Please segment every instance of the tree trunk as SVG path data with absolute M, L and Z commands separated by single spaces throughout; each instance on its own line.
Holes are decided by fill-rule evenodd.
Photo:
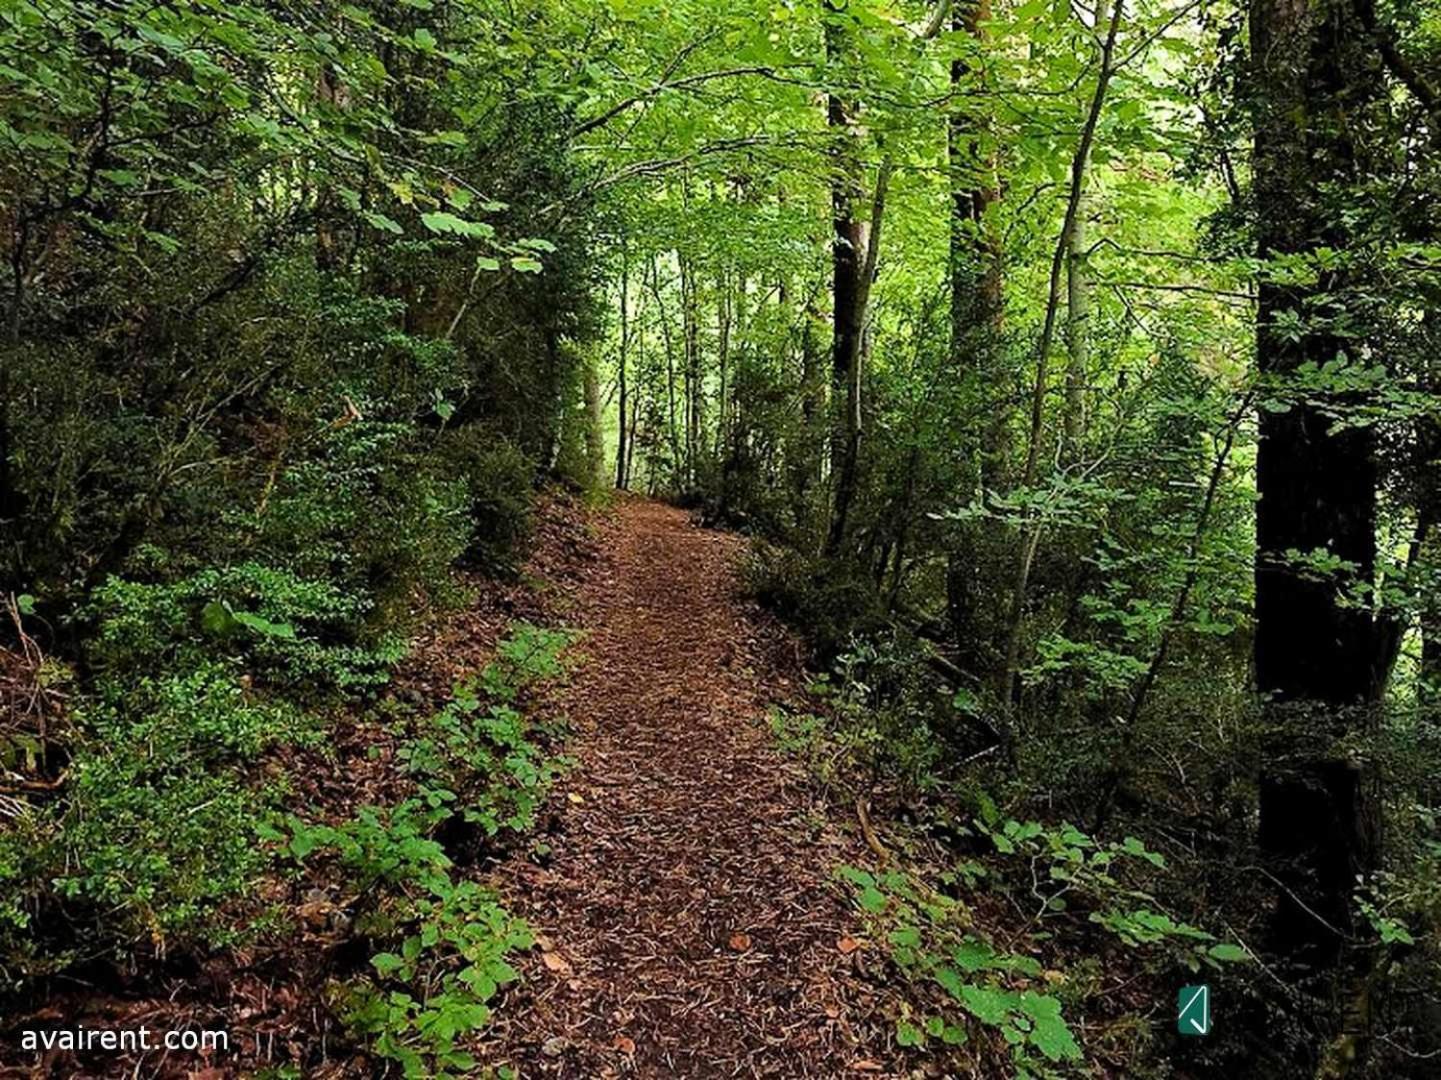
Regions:
M 1371 583 L 1375 564 L 1376 471 L 1372 430 L 1353 426 L 1337 431 L 1314 393 L 1286 392 L 1297 368 L 1308 361 L 1320 366 L 1342 354 L 1348 342 L 1315 322 L 1344 285 L 1337 272 L 1326 272 L 1314 283 L 1260 283 L 1256 358 L 1273 400 L 1284 395 L 1285 411 L 1264 407 L 1259 411 L 1256 477 L 1258 494 L 1254 656 L 1257 687 L 1264 696 L 1270 740 L 1260 785 L 1260 841 L 1283 885 L 1274 922 L 1274 945 L 1314 967 L 1336 963 L 1351 923 L 1350 898 L 1356 875 L 1374 867 L 1376 851 L 1367 780 L 1359 764 L 1339 750 L 1340 737 L 1368 722 L 1374 623 L 1364 605 L 1343 605 L 1340 593 L 1350 582 Z M 1365 94 L 1353 51 L 1360 34 L 1347 0 L 1254 0 L 1249 15 L 1257 110 L 1253 164 L 1259 256 L 1263 259 L 1347 246 L 1339 208 L 1328 204 L 1355 176 L 1354 150 L 1346 127 Z M 1327 553 L 1348 563 L 1351 571 L 1325 575 L 1301 572 L 1286 560 L 1288 551 Z
M 588 488 L 603 482 L 605 456 L 603 426 L 603 412 L 597 363 L 595 356 L 587 354 L 583 360 L 582 381 L 583 400 L 586 414 L 584 435 L 585 443 Z
M 672 336 L 659 284 L 659 268 L 656 260 L 652 257 L 650 285 L 656 304 L 665 353 L 666 367 L 667 418 L 668 436 L 671 451 L 673 479 L 681 479 L 685 464 L 677 422 L 677 410 L 675 388 L 675 361 Z
M 999 197 L 996 156 L 984 104 L 980 109 L 953 108 L 947 123 L 947 149 L 951 189 L 948 262 L 950 293 L 950 362 L 963 389 L 967 423 L 961 438 L 962 451 L 971 467 L 963 500 L 985 489 L 1002 469 L 1009 410 L 1004 404 L 1004 390 L 995 361 L 1000 352 L 1003 310 L 1003 263 L 1001 237 L 988 211 Z M 979 523 L 959 523 L 948 546 L 946 575 L 947 607 L 953 636 L 962 655 L 975 655 L 978 641 L 977 616 L 984 603 L 977 565 Z M 984 43 L 991 0 L 955 3 L 951 16 L 951 28 Z M 950 83 L 960 101 L 959 91 L 973 69 L 964 59 L 956 58 L 951 64 Z
M 978 112 L 955 109 L 948 120 L 947 139 L 952 188 L 949 252 L 949 273 L 951 290 L 950 347 L 952 364 L 967 383 L 981 437 L 970 446 L 976 455 L 976 479 L 978 488 L 992 481 L 1002 462 L 1007 414 L 994 361 L 999 352 L 1003 307 L 1003 267 L 1001 237 L 987 211 L 999 198 L 996 156 L 985 117 Z M 984 42 L 991 13 L 990 0 L 957 3 L 952 15 L 952 29 Z M 973 71 L 964 58 L 953 60 L 950 75 L 953 90 L 958 89 Z
M 682 310 L 682 326 L 684 409 L 684 450 L 683 491 L 688 494 L 695 489 L 697 474 L 697 460 L 701 438 L 702 409 L 701 404 L 702 394 L 699 347 L 699 333 L 695 275 L 688 256 L 677 252 Z
M 1113 59 L 1120 25 L 1124 12 L 1124 0 L 1116 0 L 1101 48 L 1097 81 L 1079 142 L 1071 162 L 1068 200 L 1060 235 L 1052 255 L 1047 300 L 1041 333 L 1037 345 L 1026 453 L 1019 486 L 1027 489 L 1035 479 L 1044 431 L 1045 402 L 1048 390 L 1050 350 L 1053 342 L 1065 254 L 1078 213 L 1090 152 L 1114 68 Z M 1000 688 L 1000 699 L 1007 710 L 1014 709 L 1018 696 L 1021 640 L 1029 581 L 1044 523 L 1034 519 L 1022 535 L 1007 621 L 1005 657 Z
M 791 476 L 792 512 L 798 532 L 804 533 L 812 520 L 809 503 L 811 490 L 819 478 L 821 463 L 821 433 L 818 423 L 824 415 L 825 397 L 825 379 L 819 345 L 816 339 L 815 327 L 822 316 L 807 302 L 802 318 L 800 346 L 800 388 L 801 424 L 799 436 L 794 445 L 790 464 Z
M 1086 182 L 1089 171 L 1089 154 L 1084 164 L 1077 211 L 1067 241 L 1066 264 L 1067 292 L 1067 318 L 1065 330 L 1067 357 L 1063 430 L 1062 460 L 1068 462 L 1075 459 L 1085 433 L 1087 409 L 1086 391 L 1089 379 L 1089 343 L 1092 297 L 1087 258 L 1087 226 L 1090 208 Z M 1098 35 L 1103 34 L 1109 18 L 1109 0 L 1097 0 L 1094 31 Z
M 615 486 L 623 491 L 627 484 L 628 419 L 627 414 L 628 399 L 627 366 L 629 342 L 629 290 L 628 265 L 623 256 L 620 285 L 620 335 L 618 365 L 618 435 L 615 476 Z
M 722 270 L 718 275 L 717 307 L 718 339 L 717 345 L 719 376 L 716 425 L 715 454 L 718 459 L 723 454 L 726 441 L 728 422 L 728 374 L 733 312 L 726 273 Z M 737 274 L 738 291 L 743 293 L 745 276 Z
M 827 120 L 831 135 L 832 273 L 832 339 L 831 362 L 832 406 L 830 449 L 830 467 L 833 492 L 831 522 L 824 548 L 827 555 L 839 550 L 854 492 L 859 436 L 859 375 L 863 331 L 862 276 L 870 229 L 860 210 L 864 196 L 863 166 L 860 155 L 859 103 L 836 85 L 845 71 L 848 57 L 847 33 L 841 20 L 850 18 L 844 6 L 825 0 L 827 16 L 824 33 L 828 75 L 832 85 L 827 97 Z

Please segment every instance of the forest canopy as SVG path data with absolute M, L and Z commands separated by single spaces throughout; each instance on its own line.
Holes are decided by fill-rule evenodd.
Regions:
M 0 1003 L 32 1016 L 78 981 L 154 994 L 177 958 L 294 947 L 284 912 L 321 895 L 367 897 L 339 930 L 367 957 L 316 961 L 328 1009 L 374 1069 L 449 1076 L 509 1063 L 464 1049 L 503 1007 L 532 931 L 463 871 L 532 842 L 567 736 L 544 721 L 540 687 L 587 660 L 568 629 L 519 621 L 497 637 L 495 657 L 444 701 L 405 698 L 418 641 L 500 591 L 530 586 L 558 491 L 598 516 L 645 495 L 746 537 L 743 588 L 803 641 L 809 689 L 773 707 L 769 725 L 880 861 L 839 871 L 886 953 L 886 984 L 917 987 L 885 1024 L 889 1048 L 934 1075 L 1425 1076 L 1441 1052 L 1441 589 L 1441 336 L 1441 12 L 1423 0 L 735 0 L 251 0 L 0 0 L 0 600 Z M 1210 1039 L 1176 1037 L 1175 988 L 1205 982 L 1230 1012 Z M 333 766 L 376 801 L 309 790 Z M 396 773 L 383 782 L 346 764 L 369 749 Z M 440 971 L 422 993 L 409 934 Z M 299 1069 L 322 1063 L 320 1038 L 294 1052 Z

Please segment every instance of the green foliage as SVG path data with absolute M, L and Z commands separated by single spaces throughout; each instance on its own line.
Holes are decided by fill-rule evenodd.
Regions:
M 415 781 L 415 794 L 390 807 L 366 806 L 341 824 L 311 822 L 293 813 L 266 825 L 263 832 L 276 848 L 301 865 L 323 859 L 334 863 L 358 894 L 375 896 L 375 904 L 358 922 L 372 941 L 385 946 L 369 960 L 374 972 L 335 988 L 334 997 L 350 1028 L 367 1039 L 377 1056 L 397 1063 L 408 1077 L 455 1076 L 475 1069 L 475 1063 L 461 1048 L 465 1037 L 489 1023 L 492 998 L 517 976 L 506 956 L 533 943 L 528 927 L 505 912 L 488 891 L 459 876 L 440 836 L 454 820 L 479 826 L 487 839 L 528 828 L 551 781 L 565 763 L 530 738 L 534 730 L 517 704 L 524 691 L 563 676 L 574 634 L 517 622 L 497 645 L 496 656 L 475 678 L 458 684 L 451 701 L 437 714 L 419 723 L 416 735 L 401 746 L 399 758 Z
M 429 805 L 425 800 L 409 798 L 390 808 L 368 806 L 359 808 L 353 818 L 338 825 L 309 822 L 290 814 L 281 828 L 267 825 L 266 838 L 282 842 L 285 853 L 301 863 L 316 853 L 334 858 L 363 889 L 379 884 L 404 885 L 413 882 L 423 885 L 444 875 L 451 863 L 440 844 L 428 835 L 449 812 Z
M 828 660 L 843 651 L 855 636 L 878 630 L 883 624 L 883 613 L 872 585 L 859 568 L 810 557 L 793 549 L 759 542 L 749 551 L 742 569 L 747 591 L 783 618 L 803 628 L 820 656 Z
M 0 910 L 10 927 L 0 930 L 0 950 L 16 959 L 14 974 L 34 973 L 48 965 L 9 932 L 24 930 L 36 905 L 63 902 L 73 913 L 104 914 L 85 946 L 105 951 L 124 951 L 147 939 L 158 950 L 218 942 L 245 931 L 225 914 L 226 906 L 246 897 L 269 860 L 257 841 L 257 815 L 272 799 L 250 771 L 259 757 L 273 747 L 303 744 L 318 737 L 313 722 L 284 701 L 267 699 L 242 687 L 230 665 L 206 660 L 190 671 L 104 682 L 97 697 L 75 716 L 64 799 L 32 812 L 21 829 L 0 834 Z
M 493 571 L 510 569 L 514 556 L 531 529 L 532 488 L 535 466 L 515 445 L 483 427 L 476 425 L 457 429 L 446 428 L 438 439 L 436 453 L 447 476 L 458 478 L 465 486 L 467 516 L 472 529 L 465 555 L 483 568 Z
M 978 833 L 989 838 L 999 853 L 1027 862 L 1032 880 L 1031 894 L 1038 906 L 1033 923 L 1065 913 L 1077 899 L 1092 909 L 1088 919 L 1112 932 L 1129 947 L 1156 946 L 1163 956 L 1195 972 L 1205 966 L 1214 969 L 1221 962 L 1244 960 L 1251 956 L 1244 948 L 1228 943 L 1215 944 L 1215 936 L 1203 930 L 1150 908 L 1159 901 L 1141 885 L 1153 870 L 1165 871 L 1165 859 L 1131 835 L 1119 842 L 1099 843 L 1067 822 L 1050 828 L 1035 821 L 1000 820 L 993 807 L 983 804 L 983 815 L 973 822 Z M 1136 873 L 1122 873 L 1128 864 L 1144 868 L 1138 882 Z
M 474 1068 L 475 1062 L 458 1048 L 464 1037 L 488 1024 L 492 997 L 518 976 L 505 957 L 514 951 L 529 948 L 534 940 L 524 923 L 508 915 L 491 894 L 469 880 L 457 880 L 442 846 L 428 835 L 451 811 L 422 799 L 409 799 L 388 810 L 365 806 L 354 819 L 336 826 L 310 824 L 292 816 L 281 826 L 266 830 L 296 860 L 332 856 L 362 894 L 381 888 L 379 904 L 362 921 L 371 936 L 394 944 L 370 957 L 374 973 L 334 988 L 334 998 L 348 1025 L 368 1039 L 377 1056 L 398 1063 L 407 1077 L 451 1076 Z
M 97 661 L 114 673 L 142 671 L 155 664 L 189 665 L 217 652 L 277 682 L 344 689 L 385 682 L 389 668 L 403 653 L 403 641 L 388 633 L 371 642 L 365 619 L 374 606 L 371 598 L 346 592 L 330 581 L 305 579 L 293 573 L 254 563 L 244 563 L 221 570 L 203 570 L 174 582 L 150 585 L 113 577 L 95 591 L 93 609 L 98 624 L 95 648 Z
M 944 990 L 949 1011 L 927 1017 L 921 1026 L 902 1020 L 896 1032 L 901 1045 L 922 1047 L 930 1038 L 950 1047 L 967 1042 L 964 1017 L 998 1033 L 1009 1048 L 1017 1076 L 1054 1075 L 1053 1066 L 1081 1061 L 1082 1050 L 1062 1015 L 1062 1001 L 1027 984 L 1045 985 L 1041 965 L 1032 957 L 999 951 L 983 940 L 964 931 L 965 910 L 957 901 L 927 888 L 904 873 L 894 870 L 878 876 L 854 866 L 841 866 L 836 873 L 854 888 L 856 903 L 884 933 L 892 961 L 906 978 L 934 984 Z
M 400 758 L 420 786 L 421 798 L 432 808 L 446 807 L 468 824 L 478 825 L 488 838 L 504 831 L 523 832 L 529 828 L 548 789 L 565 762 L 550 755 L 531 738 L 530 725 L 513 703 L 518 693 L 530 685 L 559 677 L 563 671 L 562 651 L 574 640 L 570 634 L 521 623 L 497 646 L 497 656 L 474 681 L 458 684 L 448 705 L 422 725 L 417 737 L 401 747 Z
M 385 423 L 360 420 L 322 431 L 307 456 L 279 474 L 262 511 L 235 515 L 234 524 L 253 538 L 255 556 L 305 576 L 329 580 L 347 593 L 367 597 L 371 626 L 403 625 L 408 610 L 419 598 L 444 599 L 450 584 L 449 570 L 470 542 L 466 480 L 449 472 L 449 463 L 433 451 L 430 438 L 414 421 Z M 363 398 L 358 408 L 370 407 Z
M 772 712 L 771 727 L 784 748 L 805 753 L 827 782 L 849 772 L 869 777 L 871 782 L 894 783 L 909 796 L 919 796 L 942 787 L 950 736 L 968 716 L 973 704 L 964 696 L 946 690 L 926 665 L 926 647 L 904 632 L 852 639 L 847 649 L 835 658 L 831 673 L 818 676 L 807 688 L 824 715 L 797 714 L 779 706 Z
M 422 797 L 434 804 L 459 802 L 461 816 L 466 822 L 480 825 L 489 837 L 503 830 L 524 831 L 532 822 L 537 808 L 559 764 L 547 760 L 539 747 L 525 739 L 523 718 L 518 711 L 498 704 L 479 714 L 479 701 L 458 691 L 455 703 L 431 719 L 429 734 L 406 745 L 401 752 L 402 760 L 421 785 Z
M 418 898 L 393 917 L 399 943 L 396 951 L 378 952 L 370 958 L 376 976 L 347 987 L 341 996 L 347 1022 L 358 1032 L 370 1038 L 376 1055 L 397 1063 L 406 1077 L 445 1077 L 469 1074 L 477 1068 L 477 1061 L 459 1048 L 465 1037 L 487 1025 L 491 1016 L 491 1003 L 499 990 L 519 977 L 506 958 L 512 952 L 529 948 L 535 941 L 524 923 L 508 915 L 492 896 L 471 882 L 440 879 L 430 882 L 428 895 Z

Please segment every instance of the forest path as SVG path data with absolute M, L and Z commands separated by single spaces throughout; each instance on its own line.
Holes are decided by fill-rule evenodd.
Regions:
M 529 921 L 542 941 L 520 989 L 502 1007 L 482 1060 L 516 1064 L 525 1076 L 828 1076 L 891 1073 L 870 992 L 856 972 L 851 936 L 861 933 L 852 912 L 827 879 L 853 845 L 813 802 L 800 767 L 777 752 L 757 718 L 788 682 L 768 669 L 760 646 L 766 630 L 738 596 L 734 566 L 744 542 L 734 535 L 697 527 L 683 510 L 627 498 L 603 525 L 602 553 L 583 578 L 569 620 L 586 630 L 582 662 L 557 702 L 578 729 L 568 748 L 577 763 L 553 797 L 561 819 L 545 869 L 518 854 L 498 871 L 509 907 Z

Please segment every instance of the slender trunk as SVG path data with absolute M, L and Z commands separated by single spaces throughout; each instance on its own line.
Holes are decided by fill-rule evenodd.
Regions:
M 585 417 L 586 484 L 588 488 L 603 482 L 605 452 L 604 444 L 601 391 L 596 358 L 588 353 L 583 360 L 582 377 L 582 388 Z
M 698 321 L 695 274 L 689 258 L 679 252 L 677 256 L 681 291 L 684 407 L 684 491 L 690 493 L 696 484 L 697 463 L 701 434 L 701 402 L 702 390 L 699 364 Z
M 999 197 L 997 154 L 985 96 L 963 94 L 964 83 L 975 78 L 984 89 L 987 77 L 961 57 L 951 62 L 950 81 L 955 101 L 979 104 L 953 108 L 947 120 L 947 152 L 951 189 L 949 223 L 948 275 L 950 288 L 949 359 L 963 395 L 963 420 L 958 449 L 969 466 L 963 482 L 962 501 L 996 484 L 1006 458 L 1005 447 L 1011 412 L 996 360 L 1001 352 L 1003 312 L 1003 271 L 1002 242 L 991 209 Z M 958 523 L 948 544 L 946 574 L 947 609 L 952 633 L 959 650 L 974 652 L 978 641 L 977 616 L 984 603 L 976 563 L 980 522 Z M 950 21 L 953 32 L 970 36 L 983 47 L 991 14 L 990 0 L 954 3 Z M 898 543 L 892 599 L 899 589 L 901 565 Z
M 1089 378 L 1089 342 L 1092 298 L 1087 258 L 1087 225 L 1090 209 L 1087 187 L 1089 153 L 1083 163 L 1077 210 L 1066 243 L 1066 314 L 1065 340 L 1067 355 L 1063 425 L 1062 460 L 1068 462 L 1076 457 L 1086 429 L 1087 408 L 1086 391 Z M 1109 0 L 1098 0 L 1095 15 L 1095 33 L 1101 34 L 1109 19 Z
M 650 286 L 657 308 L 657 312 L 662 333 L 666 365 L 666 388 L 668 408 L 667 417 L 668 436 L 672 458 L 672 472 L 680 480 L 685 464 L 677 422 L 677 408 L 675 388 L 675 361 L 672 337 L 659 284 L 659 272 L 657 261 L 652 257 Z
M 835 481 L 835 501 L 825 551 L 829 555 L 836 555 L 843 545 L 850 511 L 857 490 L 860 442 L 863 434 L 862 411 L 862 382 L 869 351 L 869 332 L 867 324 L 870 292 L 876 274 L 882 223 L 892 164 L 887 160 L 881 164 L 877 178 L 870 219 L 862 235 L 866 241 L 863 258 L 857 276 L 855 293 L 849 298 L 854 308 L 850 319 L 854 321 L 855 338 L 847 344 L 851 354 L 846 358 L 844 440 L 839 474 Z
M 717 314 L 719 383 L 717 405 L 715 456 L 720 458 L 726 441 L 728 414 L 728 372 L 732 317 L 732 307 L 730 295 L 727 289 L 727 276 L 723 269 L 718 276 Z
M 1115 45 L 1124 9 L 1124 0 L 1116 0 L 1102 48 L 1097 82 L 1079 142 L 1072 159 L 1069 195 L 1061 231 L 1052 256 L 1047 301 L 1042 330 L 1037 349 L 1027 450 L 1020 487 L 1030 487 L 1035 477 L 1043 435 L 1044 408 L 1048 385 L 1048 367 L 1060 297 L 1061 274 L 1070 236 L 1078 214 L 1087 163 L 1113 69 Z M 1016 568 L 1008 620 L 1001 697 L 1004 707 L 1011 711 L 1015 704 L 1025 603 L 1029 580 L 1042 529 L 1042 523 L 1034 520 L 1025 531 Z
M 634 458 L 640 412 L 640 395 L 636 394 L 632 408 L 629 439 L 629 445 L 626 452 L 624 481 L 623 488 L 629 490 L 632 481 Z
M 642 290 L 638 297 L 635 324 L 636 345 L 635 356 L 636 383 L 632 395 L 633 400 L 629 432 L 629 442 L 625 455 L 625 473 L 623 487 L 628 491 L 633 481 L 635 456 L 640 420 L 641 408 L 646 389 L 643 373 L 645 369 L 646 345 L 646 309 L 644 291 L 645 269 L 642 269 Z
M 628 397 L 627 368 L 629 341 L 629 285 L 628 264 L 623 255 L 620 284 L 620 336 L 618 366 L 618 437 L 615 476 L 615 486 L 623 491 L 627 485 L 628 420 L 627 415 Z
M 843 20 L 850 19 L 844 7 L 826 0 L 825 49 L 831 88 L 827 97 L 827 121 L 830 131 L 832 232 L 831 249 L 832 277 L 832 339 L 831 362 L 832 408 L 830 447 L 830 468 L 833 492 L 831 522 L 824 549 L 828 555 L 838 550 L 856 479 L 852 449 L 858 447 L 859 381 L 862 329 L 861 284 L 869 227 L 860 210 L 864 194 L 863 165 L 860 158 L 859 104 L 839 84 L 847 75 L 849 51 Z
M 802 315 L 800 343 L 800 392 L 801 422 L 799 436 L 792 452 L 791 469 L 792 510 L 797 530 L 805 530 L 811 519 L 809 501 L 812 486 L 818 481 L 821 458 L 821 433 L 818 429 L 818 423 L 823 413 L 825 385 L 820 352 L 814 328 L 821 316 L 808 304 Z
M 1129 778 L 1138 724 L 1145 704 L 1168 659 L 1176 630 L 1187 612 L 1191 596 L 1200 578 L 1200 551 L 1210 525 L 1216 499 L 1234 447 L 1239 427 L 1251 408 L 1254 394 L 1248 394 L 1227 424 L 1210 471 L 1204 495 L 1187 548 L 1185 563 L 1187 568 L 1171 607 L 1168 619 L 1161 629 L 1160 638 L 1143 675 L 1132 694 L 1121 733 L 1121 747 L 1113 757 L 1102 786 L 1093 832 L 1102 829 L 1107 819 L 1114 795 Z

